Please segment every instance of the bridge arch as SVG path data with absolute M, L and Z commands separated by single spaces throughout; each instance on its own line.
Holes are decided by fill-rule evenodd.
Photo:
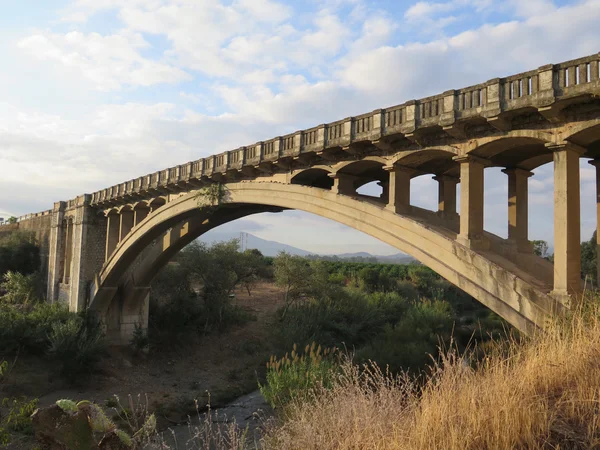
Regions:
M 453 157 L 457 155 L 457 149 L 449 146 L 440 147 L 423 150 L 406 151 L 398 153 L 395 157 L 390 160 L 390 165 L 395 165 L 407 167 L 415 169 L 415 176 L 426 174 L 438 174 L 452 172 L 458 175 L 459 169 L 459 164 L 453 161 Z
M 600 119 L 592 119 L 594 120 L 585 121 L 578 123 L 571 127 L 565 132 L 561 136 L 563 140 L 572 142 L 588 150 L 588 155 L 592 157 L 596 157 L 600 156 Z
M 527 274 L 512 266 L 506 267 L 497 259 L 489 259 L 487 254 L 468 249 L 455 241 L 456 235 L 449 230 L 437 228 L 414 217 L 399 215 L 381 206 L 319 188 L 275 183 L 242 183 L 227 184 L 227 195 L 219 209 L 222 213 L 206 216 L 199 207 L 196 192 L 189 193 L 153 212 L 129 233 L 110 257 L 96 279 L 96 285 L 91 297 L 90 309 L 104 313 L 119 294 L 123 297 L 118 301 L 129 310 L 135 310 L 135 305 L 131 308 L 126 305 L 135 301 L 135 295 L 127 293 L 148 287 L 136 285 L 136 279 L 147 284 L 159 266 L 167 262 L 168 257 L 211 227 L 230 220 L 237 214 L 245 215 L 269 210 L 298 209 L 331 219 L 377 238 L 414 257 L 503 317 L 520 330 L 527 331 L 543 323 L 546 316 L 558 308 L 557 304 L 548 294 L 549 288 L 538 283 Z M 132 279 L 130 267 L 139 255 L 155 240 L 165 239 L 171 232 L 172 248 L 159 245 L 155 255 L 146 262 L 146 274 L 137 273 Z M 188 233 L 178 231 L 187 227 Z
M 332 169 L 327 166 L 315 166 L 308 169 L 304 169 L 293 175 L 290 182 L 293 184 L 315 187 L 326 189 L 331 189 L 335 181 L 328 175 L 332 173 Z
M 389 163 L 386 159 L 379 157 L 368 157 L 360 160 L 343 162 L 335 166 L 333 176 L 337 178 L 346 178 L 350 180 L 354 192 L 362 186 L 375 181 L 386 183 L 389 179 L 389 174 L 383 168 Z M 352 192 L 343 192 L 347 194 L 352 194 Z

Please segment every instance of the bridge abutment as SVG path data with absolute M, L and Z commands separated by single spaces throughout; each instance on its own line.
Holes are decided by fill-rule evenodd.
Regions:
M 135 287 L 129 296 L 122 295 L 123 291 L 119 291 L 116 298 L 110 303 L 105 313 L 99 316 L 103 323 L 106 339 L 110 345 L 125 346 L 130 344 L 133 338 L 136 326 L 145 332 L 148 327 L 150 287 Z
M 47 297 L 49 302 L 61 302 L 67 304 L 70 310 L 76 312 L 85 310 L 89 299 L 89 286 L 94 274 L 100 270 L 104 261 L 104 242 L 106 231 L 106 221 L 97 216 L 97 210 L 90 206 L 91 195 L 82 195 L 69 202 L 59 202 L 55 204 L 52 214 L 52 227 L 50 243 Z

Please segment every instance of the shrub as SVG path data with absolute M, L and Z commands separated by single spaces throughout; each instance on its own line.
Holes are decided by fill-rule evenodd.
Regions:
M 29 354 L 43 354 L 48 350 L 49 344 L 48 336 L 51 332 L 53 324 L 65 323 L 73 313 L 69 312 L 65 306 L 58 304 L 50 304 L 44 303 L 36 304 L 31 307 L 16 306 L 0 303 L 0 354 L 13 354 L 19 350 Z
M 16 231 L 0 238 L 0 277 L 9 271 L 19 272 L 26 275 L 33 273 L 39 270 L 40 262 L 40 249 L 33 233 L 22 232 Z
M 419 371 L 436 359 L 438 354 L 438 347 L 443 344 L 449 344 L 454 322 L 451 308 L 448 303 L 440 301 L 422 301 L 414 304 L 400 321 L 394 325 L 388 324 L 381 333 L 358 351 L 356 357 L 357 361 L 373 360 L 381 367 L 388 367 L 390 371 L 397 373 L 403 370 Z
M 276 359 L 273 355 L 267 364 L 266 385 L 259 385 L 261 393 L 267 402 L 274 408 L 283 407 L 293 400 L 305 400 L 319 388 L 327 388 L 333 386 L 333 380 L 339 364 L 339 356 L 336 349 L 323 349 L 314 343 L 306 347 L 303 354 L 299 354 L 295 344 L 290 355 L 286 354 L 282 359 Z
M 130 343 L 136 353 L 142 352 L 148 350 L 149 344 L 149 339 L 148 335 L 147 330 L 143 328 L 140 324 L 136 323 Z
M 104 354 L 105 348 L 104 338 L 100 324 L 95 317 L 88 313 L 83 313 L 78 315 L 69 317 L 67 321 L 53 324 L 49 335 L 50 347 L 48 352 L 62 364 L 61 374 L 69 381 L 75 382 L 82 376 L 91 374 Z
M 214 310 L 215 302 L 205 302 L 203 298 L 192 291 L 181 290 L 169 298 L 160 300 L 151 297 L 149 316 L 149 329 L 148 338 L 152 348 L 166 348 L 176 345 L 188 345 L 194 342 L 198 337 L 217 331 L 221 331 L 230 326 L 243 324 L 253 319 L 253 316 L 241 308 L 231 304 L 229 298 L 220 302 L 218 310 Z
M 4 295 L 0 296 L 0 301 L 11 304 L 27 305 L 38 302 L 41 297 L 43 284 L 39 273 L 35 273 L 27 275 L 17 272 L 9 271 L 4 274 L 2 283 L 0 283 L 0 291 L 4 291 Z
M 276 336 L 275 340 L 281 352 L 287 350 L 296 342 L 301 348 L 314 341 L 327 347 L 344 346 L 351 348 L 361 346 L 379 333 L 386 324 L 395 323 L 402 317 L 408 306 L 406 300 L 394 293 L 380 293 L 366 294 L 358 290 L 339 291 L 331 298 L 311 300 L 290 309 L 284 320 L 277 323 L 274 332 Z
M 344 365 L 332 388 L 320 391 L 312 402 L 291 402 L 286 409 L 285 419 L 279 423 L 274 421 L 267 430 L 262 447 L 266 450 L 364 448 L 405 450 L 556 449 L 595 449 L 600 441 L 600 423 L 598 419 L 598 393 L 600 389 L 600 372 L 597 367 L 600 356 L 600 304 L 595 300 L 590 313 L 578 312 L 572 319 L 553 323 L 526 341 L 511 341 L 488 353 L 486 358 L 472 368 L 465 361 L 469 355 L 462 357 L 453 352 L 445 356 L 423 383 L 407 376 L 394 377 L 371 366 L 363 367 Z
M 7 446 L 10 442 L 14 433 L 29 434 L 33 434 L 31 416 L 37 408 L 38 399 L 16 398 L 4 398 L 2 402 L 2 407 L 8 410 L 7 414 L 0 417 L 0 446 Z

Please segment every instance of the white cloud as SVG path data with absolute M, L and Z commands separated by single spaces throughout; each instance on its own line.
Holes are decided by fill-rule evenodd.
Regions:
M 19 47 L 29 52 L 34 56 L 40 59 L 60 62 L 65 66 L 81 72 L 84 77 L 94 82 L 99 89 L 103 90 L 118 89 L 121 85 L 146 86 L 163 83 L 176 83 L 189 79 L 189 75 L 182 70 L 164 63 L 150 60 L 140 55 L 140 50 L 148 47 L 148 44 L 139 33 L 123 32 L 119 34 L 104 36 L 97 33 L 86 34 L 81 32 L 73 31 L 64 35 L 48 32 L 43 32 L 27 37 L 19 42 Z
M 320 4 L 320 13 L 299 17 L 281 2 L 169 0 L 80 0 L 68 11 L 83 23 L 97 11 L 113 9 L 122 21 L 122 31 L 106 35 L 85 31 L 41 31 L 21 40 L 20 48 L 54 66 L 66 67 L 105 90 L 183 81 L 200 72 L 204 91 L 192 83 L 176 87 L 173 98 L 161 97 L 160 86 L 148 90 L 153 97 L 131 100 L 128 89 L 121 89 L 122 101 L 107 95 L 102 106 L 91 105 L 86 111 L 45 114 L 19 104 L 17 97 L 11 97 L 12 106 L 0 105 L 0 209 L 25 213 L 32 209 L 44 209 L 58 199 L 66 199 L 172 165 L 321 123 L 487 80 L 598 51 L 600 0 L 590 0 L 558 9 L 553 7 L 519 12 L 523 18 L 467 30 L 459 34 L 418 43 L 393 41 L 399 25 L 384 13 L 369 10 L 364 2 L 331 0 Z M 552 169 L 538 171 L 530 181 L 532 214 L 546 211 L 551 203 Z M 455 14 L 448 6 L 424 2 L 407 15 L 415 20 Z M 436 184 L 425 176 L 413 189 L 416 201 L 435 208 Z M 492 187 L 491 205 L 506 205 L 505 178 Z M 459 6 L 483 10 L 499 6 L 488 1 L 461 0 Z M 152 34 L 165 40 L 167 51 L 151 48 Z M 17 201 L 5 194 L 9 186 L 25 195 Z M 67 87 L 62 87 L 65 104 L 75 100 Z M 341 13 L 342 6 L 355 8 L 350 17 Z M 582 179 L 586 182 L 591 175 L 583 170 Z M 185 107 L 202 107 L 203 114 Z
M 240 8 L 249 12 L 252 16 L 254 18 L 259 21 L 280 23 L 292 15 L 292 10 L 289 6 L 269 0 L 237 0 L 236 3 Z
M 408 8 L 403 17 L 408 20 L 417 21 L 428 19 L 433 15 L 444 12 L 448 12 L 454 10 L 457 6 L 456 2 L 436 3 L 421 1 Z

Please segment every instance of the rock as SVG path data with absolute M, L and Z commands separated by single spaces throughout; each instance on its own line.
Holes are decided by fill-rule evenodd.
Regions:
M 132 368 L 133 366 L 133 365 L 129 360 L 125 359 L 123 359 L 122 362 L 123 362 L 123 366 L 126 368 Z
M 36 410 L 32 416 L 32 423 L 36 439 L 40 445 L 42 449 L 55 450 L 72 450 L 79 449 L 83 450 L 96 448 L 91 428 L 85 411 L 80 410 L 73 414 L 65 413 L 58 405 L 53 405 L 49 407 Z

